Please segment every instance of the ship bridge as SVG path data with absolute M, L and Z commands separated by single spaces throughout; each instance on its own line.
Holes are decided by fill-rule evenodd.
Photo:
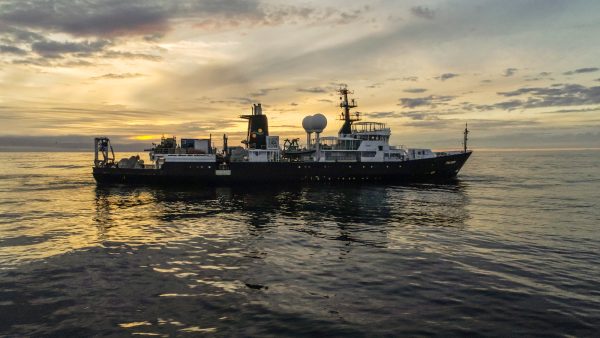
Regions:
M 354 139 L 374 141 L 383 141 L 386 143 L 388 142 L 391 134 L 391 130 L 384 123 L 374 122 L 357 122 L 352 124 L 352 134 L 344 136 Z
M 352 124 L 352 133 L 370 133 L 385 132 L 389 133 L 391 128 L 387 128 L 385 123 L 373 122 L 356 122 Z

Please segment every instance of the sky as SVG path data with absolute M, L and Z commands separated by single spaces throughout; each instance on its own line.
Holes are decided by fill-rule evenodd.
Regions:
M 250 113 L 252 103 L 262 103 L 270 122 L 270 134 L 304 139 L 300 121 L 306 116 L 322 112 L 329 120 L 324 135 L 335 135 L 340 128 L 338 87 L 343 83 L 353 90 L 364 120 L 387 123 L 392 129 L 392 144 L 441 149 L 460 148 L 465 122 L 469 124 L 472 148 L 551 148 L 600 147 L 600 0 L 373 0 L 369 1 L 181 0 L 0 0 L 0 150 L 31 149 L 91 149 L 93 136 L 109 136 L 117 150 L 141 150 L 164 135 L 194 138 L 230 136 L 230 146 L 243 139 L 247 125 L 238 115 Z

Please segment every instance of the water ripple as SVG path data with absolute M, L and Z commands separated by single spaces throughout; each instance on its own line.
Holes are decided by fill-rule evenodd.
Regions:
M 204 188 L 96 187 L 90 175 L 90 154 L 44 154 L 10 155 L 11 161 L 0 160 L 0 336 L 112 336 L 135 335 L 163 336 L 200 335 L 235 336 L 365 336 L 480 335 L 503 336 L 594 336 L 600 329 L 600 273 L 597 224 L 600 219 L 598 152 L 553 154 L 543 153 L 475 153 L 458 181 L 447 184 L 419 184 L 403 186 L 347 185 L 233 188 Z

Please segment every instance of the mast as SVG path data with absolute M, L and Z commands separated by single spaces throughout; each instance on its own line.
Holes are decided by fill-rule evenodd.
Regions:
M 351 116 L 350 111 L 351 108 L 356 108 L 357 104 L 354 99 L 348 100 L 348 94 L 353 94 L 353 91 L 348 90 L 347 85 L 342 84 L 338 90 L 338 92 L 341 96 L 340 97 L 340 106 L 343 110 L 342 115 L 340 119 L 344 121 L 344 124 L 340 130 L 338 134 L 351 134 L 351 126 L 353 122 L 360 120 L 360 115 L 357 111 L 354 118 Z
M 467 127 L 467 123 L 465 123 L 464 136 L 463 144 L 464 148 L 464 153 L 468 152 L 467 151 L 467 149 L 468 135 L 469 131 Z

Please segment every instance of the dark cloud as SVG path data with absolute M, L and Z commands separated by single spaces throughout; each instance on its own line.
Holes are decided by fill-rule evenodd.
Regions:
M 109 50 L 101 54 L 100 56 L 106 58 L 132 59 L 135 59 L 151 61 L 159 61 L 163 59 L 160 55 L 148 54 L 144 53 L 128 52 Z
M 255 103 L 255 101 L 247 97 L 230 97 L 229 100 L 233 101 L 239 105 L 245 106 L 248 105 L 248 106 Z M 220 103 L 224 103 L 228 101 L 220 101 Z
M 525 76 L 525 81 L 529 81 L 530 82 L 534 81 L 547 80 L 553 80 L 555 79 L 549 77 L 553 74 L 550 72 L 541 72 L 536 75 L 532 76 L 531 75 Z
M 341 11 L 332 17 L 334 23 L 339 25 L 343 25 L 355 22 L 365 15 L 371 9 L 369 5 L 362 6 L 363 7 L 352 10 Z M 323 14 L 328 15 L 327 12 L 331 13 L 334 12 L 330 9 Z M 308 10 L 306 7 L 304 10 Z M 323 19 L 327 19 L 325 16 Z
M 140 39 L 150 43 L 156 43 L 176 25 L 184 24 L 201 29 L 208 28 L 231 29 L 231 28 L 310 23 L 333 25 L 346 24 L 358 20 L 371 9 L 368 5 L 353 9 L 341 10 L 333 8 L 322 8 L 268 3 L 263 0 L 152 0 L 84 0 L 80 1 L 64 0 L 5 0 L 0 2 L 0 45 L 13 47 L 3 49 L 2 54 L 10 53 L 23 57 L 13 63 L 18 64 L 51 67 L 57 65 L 56 61 L 40 59 L 36 56 L 49 59 L 69 58 L 78 59 L 61 62 L 59 66 L 93 63 L 98 60 L 80 60 L 84 58 L 114 58 L 156 61 L 163 60 L 159 52 L 137 51 L 124 51 L 128 47 L 117 48 L 131 39 Z M 60 42 L 56 36 L 61 36 Z
M 12 63 L 16 65 L 37 66 L 47 67 L 51 66 L 56 65 L 56 63 L 44 58 L 25 58 L 21 59 L 13 60 Z
M 414 82 L 418 81 L 418 77 L 416 76 L 407 76 L 409 77 L 405 77 L 389 78 L 385 80 L 387 81 L 399 81 Z
M 443 81 L 454 78 L 459 76 L 459 74 L 451 73 L 445 73 L 438 76 L 434 78 Z
M 145 75 L 138 73 L 123 73 L 119 74 L 109 73 L 101 76 L 95 77 L 91 79 L 123 79 L 141 77 Z
M 565 75 L 570 75 L 586 73 L 596 72 L 600 69 L 595 67 L 588 67 L 586 68 L 581 68 L 563 73 Z
M 427 19 L 431 20 L 435 18 L 435 11 L 425 6 L 415 6 L 410 9 L 411 13 L 415 16 L 420 18 Z
M 510 97 L 526 95 L 530 95 L 530 99 L 535 103 L 553 105 L 576 105 L 592 103 L 598 103 L 595 101 L 600 101 L 600 87 L 586 87 L 582 85 L 574 84 L 554 84 L 549 87 L 527 87 L 507 92 L 499 92 L 498 95 Z
M 31 66 L 48 67 L 84 67 L 93 66 L 97 64 L 97 63 L 84 60 L 80 59 L 65 59 L 61 57 L 50 58 L 40 57 L 29 57 L 27 58 L 13 60 L 12 64 Z
M 252 97 L 259 97 L 268 95 L 270 92 L 275 91 L 280 89 L 278 88 L 263 88 L 265 89 L 260 89 L 256 92 L 251 93 L 247 94 Z
M 322 87 L 312 87 L 310 88 L 303 88 L 297 89 L 298 92 L 313 93 L 325 93 L 330 91 L 329 89 Z
M 401 113 L 401 116 L 406 117 L 412 120 L 422 121 L 427 120 L 439 120 L 439 117 L 435 114 L 428 113 L 426 112 L 417 111 L 414 111 L 410 112 L 405 112 Z
M 46 39 L 43 35 L 27 30 L 20 29 L 7 25 L 0 20 L 0 36 L 4 41 L 9 42 L 14 44 L 29 43 Z
M 238 27 L 242 25 L 276 25 L 284 23 L 294 23 L 302 20 L 343 24 L 355 21 L 366 12 L 370 10 L 369 6 L 343 11 L 332 9 L 317 10 L 309 7 L 269 5 L 260 0 L 180 0 L 176 1 L 164 0 L 91 0 L 83 1 L 61 0 L 34 0 L 30 1 L 6 0 L 0 6 L 0 21 L 16 27 L 67 33 L 76 36 L 98 36 L 105 37 L 128 36 L 137 36 L 154 39 L 169 31 L 174 22 L 185 19 L 195 22 L 195 27 L 206 28 Z
M 554 84 L 547 87 L 526 87 L 511 91 L 497 93 L 498 95 L 513 99 L 488 105 L 477 105 L 465 103 L 462 108 L 466 110 L 491 110 L 496 109 L 507 110 L 526 109 L 550 107 L 563 107 L 600 104 L 600 86 L 588 87 L 576 84 Z
M 445 104 L 455 98 L 454 96 L 444 96 L 430 95 L 430 96 L 418 98 L 399 98 L 400 102 L 399 105 L 405 108 L 413 108 L 427 106 L 433 108 L 439 105 Z
M 379 83 L 375 83 L 367 86 L 367 88 L 379 88 L 385 83 L 381 82 L 377 82 Z
M 592 108 L 576 109 L 564 109 L 553 111 L 544 112 L 544 113 L 551 114 L 556 114 L 575 113 L 595 112 L 600 112 L 600 106 L 597 106 Z
M 439 115 L 446 115 L 451 113 L 447 111 L 437 112 L 433 113 L 428 111 L 423 111 L 415 110 L 413 111 L 397 112 L 393 111 L 383 112 L 376 112 L 366 113 L 367 116 L 371 118 L 406 118 L 415 121 L 436 120 L 440 119 Z
M 397 113 L 395 112 L 371 112 L 369 113 L 365 113 L 365 115 L 371 118 L 375 118 L 377 119 L 382 118 L 386 118 L 397 117 Z
M 108 40 L 87 41 L 79 42 L 62 42 L 47 40 L 43 41 L 39 41 L 35 42 L 31 45 L 32 51 L 44 57 L 59 57 L 63 54 L 77 54 L 80 56 L 87 56 L 101 51 L 111 44 Z
M 141 1 L 137 0 L 127 1 L 105 0 L 77 1 L 61 0 L 32 1 L 5 1 L 0 7 L 0 20 L 18 27 L 48 30 L 67 33 L 76 36 L 113 36 L 127 34 L 146 34 L 150 32 L 162 31 L 166 30 L 166 23 L 168 16 L 168 9 L 165 4 L 158 1 Z
M 508 77 L 510 77 L 514 75 L 518 70 L 517 68 L 509 68 L 505 69 L 503 76 Z
M 404 89 L 403 92 L 410 93 L 422 93 L 427 91 L 427 89 L 423 88 L 406 88 L 408 89 Z
M 0 53 L 8 54 L 21 55 L 25 55 L 28 53 L 27 51 L 17 47 L 8 45 L 0 45 Z

